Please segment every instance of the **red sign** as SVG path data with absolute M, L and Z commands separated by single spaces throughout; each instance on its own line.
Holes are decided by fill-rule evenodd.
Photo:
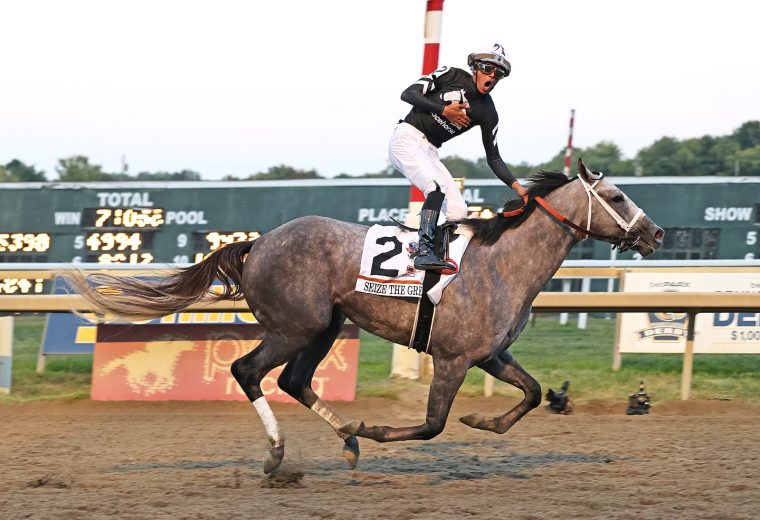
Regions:
M 230 372 L 232 362 L 258 347 L 264 335 L 264 328 L 258 324 L 240 325 L 99 325 L 94 353 L 91 394 L 92 400 L 246 400 L 247 398 Z M 319 396 L 326 400 L 354 400 L 355 393 L 359 345 L 358 326 L 346 325 L 326 358 L 321 362 L 314 375 L 312 387 Z M 261 388 L 269 401 L 297 402 L 277 387 L 277 380 L 284 365 L 271 370 L 261 382 Z

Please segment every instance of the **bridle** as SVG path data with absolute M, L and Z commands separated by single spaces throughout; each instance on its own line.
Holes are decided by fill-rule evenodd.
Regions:
M 587 183 L 581 176 L 577 177 L 583 186 L 588 198 L 588 209 L 586 229 L 576 224 L 560 213 L 541 197 L 537 196 L 533 199 L 551 215 L 560 222 L 584 234 L 581 239 L 590 238 L 610 243 L 622 252 L 634 247 L 640 242 L 640 233 L 634 227 L 635 223 L 645 214 L 640 208 L 628 223 L 595 191 L 595 187 L 602 179 L 603 174 L 599 172 L 599 177 L 591 184 Z M 598 234 L 590 230 L 592 211 L 592 195 L 626 234 L 620 236 Z M 525 205 L 513 211 L 505 211 L 501 213 L 504 217 L 514 216 L 523 212 L 528 202 L 528 195 L 523 197 Z

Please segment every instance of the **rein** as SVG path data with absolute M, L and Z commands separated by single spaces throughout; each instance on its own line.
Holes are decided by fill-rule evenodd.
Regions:
M 628 223 L 593 190 L 601 180 L 601 176 L 591 186 L 578 176 L 587 194 L 589 203 L 587 225 L 585 229 L 564 216 L 540 196 L 536 196 L 533 200 L 543 208 L 552 216 L 562 224 L 566 225 L 584 234 L 583 239 L 590 238 L 610 243 L 622 252 L 636 246 L 640 239 L 640 234 L 633 229 L 634 224 L 645 214 L 640 208 Z M 599 203 L 626 233 L 622 236 L 605 235 L 590 231 L 592 200 L 592 194 Z M 514 210 L 500 212 L 503 217 L 510 217 L 521 214 L 525 209 L 529 201 L 528 195 L 523 196 L 524 205 Z

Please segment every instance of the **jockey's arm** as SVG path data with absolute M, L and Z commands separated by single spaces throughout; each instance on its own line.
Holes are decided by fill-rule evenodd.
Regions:
M 485 123 L 481 125 L 482 139 L 488 165 L 499 179 L 514 190 L 521 196 L 527 195 L 527 191 L 516 179 L 506 163 L 501 158 L 496 141 L 496 132 L 498 128 L 498 120 L 493 124 Z
M 432 112 L 442 116 L 445 106 L 443 102 L 429 99 L 423 93 L 423 87 L 419 82 L 409 86 L 409 87 L 402 92 L 401 97 L 402 101 L 406 102 L 419 109 L 428 112 Z
M 403 91 L 401 95 L 401 99 L 406 102 L 423 111 L 430 112 L 440 115 L 444 115 L 444 110 L 448 105 L 439 99 L 431 99 L 426 96 L 450 82 L 452 78 L 451 68 L 444 65 L 431 73 L 423 76 L 416 82 Z

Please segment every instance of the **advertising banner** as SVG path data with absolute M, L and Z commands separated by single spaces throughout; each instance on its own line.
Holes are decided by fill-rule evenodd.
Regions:
M 685 349 L 688 317 L 686 313 L 650 312 L 646 313 L 622 313 L 619 334 L 619 352 L 624 353 L 683 353 Z M 695 326 L 694 352 L 723 354 L 736 353 L 760 353 L 760 313 L 742 312 L 724 312 L 720 313 L 702 313 L 697 315 Z M 625 273 L 624 292 L 731 292 L 760 293 L 760 273 Z
M 127 325 L 99 325 L 94 353 L 91 394 L 92 400 L 247 400 L 245 395 L 230 372 L 230 367 L 233 362 L 259 346 L 264 335 L 264 329 L 258 324 L 230 326 L 210 324 L 202 325 L 158 325 L 141 326 Z M 346 325 L 327 356 L 319 365 L 313 378 L 312 389 L 325 400 L 354 400 L 355 394 L 359 347 L 359 328 L 355 325 Z M 263 392 L 269 401 L 297 402 L 278 388 L 277 379 L 284 367 L 280 366 L 268 373 L 260 384 Z
M 91 354 L 94 346 L 96 326 L 83 318 L 70 313 L 52 313 L 47 315 L 40 352 L 41 355 L 58 354 Z M 74 293 L 62 277 L 56 277 L 53 283 L 52 294 L 61 295 Z

